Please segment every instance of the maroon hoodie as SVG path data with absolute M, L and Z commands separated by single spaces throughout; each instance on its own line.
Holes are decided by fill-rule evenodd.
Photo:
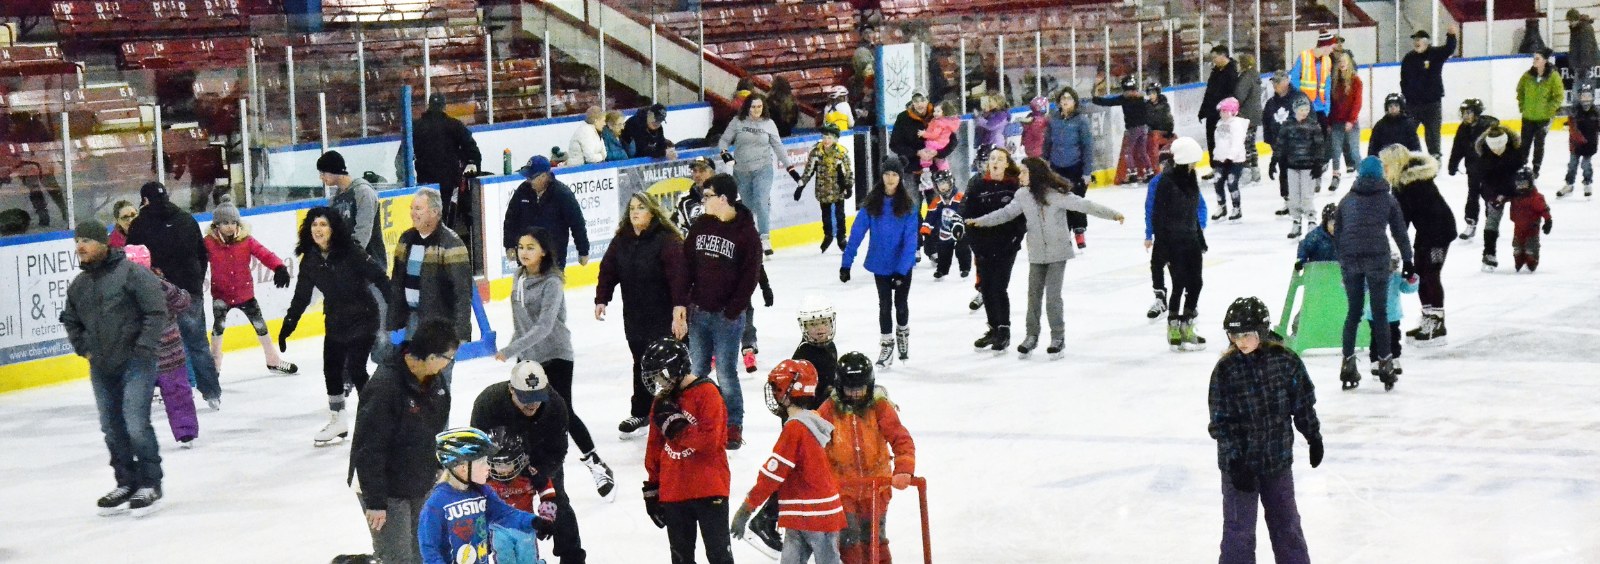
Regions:
M 751 304 L 750 299 L 757 286 L 763 257 L 763 248 L 750 210 L 739 203 L 735 203 L 736 217 L 727 223 L 708 213 L 697 218 L 684 241 L 684 254 L 688 269 L 690 286 L 690 304 L 705 311 L 720 311 L 728 319 L 738 319 Z

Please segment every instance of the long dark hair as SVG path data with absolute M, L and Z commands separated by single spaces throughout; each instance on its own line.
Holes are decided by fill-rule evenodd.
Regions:
M 519 256 L 518 263 L 524 274 L 554 274 L 558 276 L 564 276 L 563 269 L 559 268 L 554 264 L 555 254 L 551 233 L 547 230 L 537 226 L 530 226 L 523 230 L 518 237 L 519 246 L 521 236 L 531 236 L 544 252 L 536 272 L 526 273 L 526 266 L 520 266 L 521 262 Z
M 760 119 L 768 120 L 772 119 L 772 108 L 766 96 L 761 94 L 752 92 L 743 102 L 739 111 L 738 117 L 743 120 L 750 119 L 750 108 L 752 103 L 759 100 L 763 103 L 764 110 Z
M 897 186 L 896 192 L 893 196 L 892 211 L 895 216 L 903 216 L 911 212 L 912 206 L 912 201 L 908 190 L 912 189 L 905 180 L 905 174 L 900 174 L 901 180 Z M 864 208 L 869 214 L 875 217 L 881 215 L 884 200 L 887 195 L 881 178 L 874 189 L 865 197 Z
M 1029 176 L 1029 189 L 1036 202 L 1044 203 L 1048 193 L 1052 191 L 1063 194 L 1071 193 L 1071 181 L 1057 174 L 1046 161 L 1039 157 L 1029 157 L 1022 160 L 1022 165 L 1027 169 Z
M 343 257 L 346 253 L 359 252 L 351 229 L 338 212 L 329 207 L 321 206 L 309 209 L 298 230 L 297 241 L 294 251 L 296 255 L 307 256 L 314 252 L 321 252 L 320 248 L 314 241 L 311 234 L 311 229 L 315 219 L 322 218 L 326 220 L 331 230 L 328 253 L 329 258 Z

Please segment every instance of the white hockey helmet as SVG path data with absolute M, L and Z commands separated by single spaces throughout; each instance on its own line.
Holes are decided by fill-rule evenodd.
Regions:
M 1202 156 L 1202 150 L 1198 142 L 1193 137 L 1180 137 L 1172 142 L 1170 148 L 1174 163 L 1178 165 L 1192 165 L 1199 162 Z
M 835 333 L 836 312 L 830 300 L 823 296 L 808 295 L 804 299 L 796 317 L 802 330 L 804 341 L 814 344 L 825 344 L 833 341 Z

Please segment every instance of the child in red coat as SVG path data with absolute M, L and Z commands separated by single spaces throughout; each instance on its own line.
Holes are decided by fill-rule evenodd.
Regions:
M 751 513 L 776 492 L 779 498 L 778 525 L 785 529 L 782 562 L 804 562 L 814 556 L 817 563 L 840 562 L 839 536 L 846 523 L 839 487 L 824 447 L 831 441 L 833 425 L 805 406 L 810 405 L 817 392 L 818 375 L 811 363 L 801 360 L 784 360 L 769 375 L 766 389 L 769 408 L 786 412 L 788 418 L 772 453 L 762 466 L 755 485 L 733 518 L 731 529 L 734 538 L 743 538 Z
M 1548 234 L 1552 227 L 1552 220 L 1549 208 L 1544 198 L 1527 175 L 1519 175 L 1516 193 L 1511 202 L 1511 217 L 1514 227 L 1514 233 L 1512 243 L 1515 265 L 1517 272 L 1526 266 L 1531 274 L 1537 269 L 1539 262 L 1541 219 L 1543 233 Z
M 730 564 L 734 562 L 727 532 L 730 479 L 726 450 L 728 432 L 726 408 L 720 391 L 713 381 L 696 377 L 692 374 L 687 345 L 670 337 L 663 337 L 649 345 L 641 358 L 639 376 L 655 399 L 651 411 L 645 459 L 647 479 L 642 490 L 647 514 L 658 527 L 667 529 L 672 562 L 693 562 L 697 532 L 705 543 L 707 560 L 712 564 Z
M 540 531 L 553 531 L 556 512 L 556 493 L 552 480 L 548 477 L 532 475 L 528 472 L 529 457 L 526 451 L 521 433 L 507 433 L 504 428 L 498 428 L 490 435 L 499 450 L 488 459 L 490 479 L 485 484 L 511 507 L 525 512 L 538 514 L 543 523 L 534 528 Z M 534 536 L 532 532 L 490 524 L 491 550 L 497 561 L 509 564 L 542 563 Z M 544 539 L 550 536 L 546 533 L 538 535 Z
M 284 374 L 295 374 L 298 369 L 294 364 L 283 361 L 268 335 L 268 329 L 254 294 L 252 257 L 274 273 L 274 285 L 279 288 L 286 288 L 291 280 L 288 268 L 280 259 L 249 234 L 236 207 L 230 203 L 224 203 L 214 210 L 208 234 L 204 239 L 211 272 L 212 307 L 214 320 L 211 346 L 216 365 L 220 370 L 222 338 L 228 313 L 235 308 L 244 312 L 255 330 L 269 370 Z

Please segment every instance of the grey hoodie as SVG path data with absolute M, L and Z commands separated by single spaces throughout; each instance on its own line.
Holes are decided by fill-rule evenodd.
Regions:
M 736 117 L 724 131 L 718 142 L 718 151 L 726 151 L 730 145 L 733 146 L 734 170 L 743 172 L 757 170 L 765 168 L 788 167 L 785 151 L 775 122 L 771 119 L 751 120 Z
M 811 431 L 818 442 L 822 447 L 826 448 L 831 441 L 832 433 L 835 427 L 832 423 L 824 419 L 814 410 L 804 410 L 794 416 L 792 419 L 801 423 Z
M 348 187 L 335 193 L 329 200 L 329 206 L 339 213 L 350 227 L 357 246 L 361 248 L 379 264 L 388 264 L 377 209 L 379 204 L 376 191 L 365 178 L 356 177 Z
M 1004 223 L 1021 215 L 1025 218 L 1027 229 L 1025 240 L 1030 264 L 1046 264 L 1065 261 L 1075 257 L 1073 233 L 1068 220 L 1068 211 L 1084 213 L 1109 220 L 1115 220 L 1119 212 L 1073 194 L 1054 191 L 1046 191 L 1046 202 L 1041 205 L 1028 187 L 1015 191 L 1015 197 L 1004 207 L 973 220 L 974 225 L 988 227 Z
M 573 360 L 574 354 L 571 342 L 571 334 L 566 325 L 566 312 L 563 277 L 553 274 L 539 274 L 531 275 L 519 274 L 514 278 L 511 300 L 514 330 L 512 338 L 499 352 L 509 357 L 540 362 L 558 359 Z
M 1343 272 L 1389 272 L 1391 251 L 1388 236 L 1384 232 L 1386 227 L 1398 246 L 1404 261 L 1413 262 L 1413 251 L 1402 210 L 1387 182 L 1377 177 L 1361 176 L 1355 182 L 1350 191 L 1339 203 L 1334 233 L 1340 266 Z
M 71 283 L 67 291 L 67 302 L 59 317 L 66 329 L 68 338 L 76 354 L 90 358 L 91 365 L 104 369 L 119 370 L 132 358 L 150 361 L 154 365 L 161 336 L 168 321 L 166 297 L 160 281 L 151 270 L 127 260 L 121 249 L 111 249 L 105 259 L 90 265 L 83 265 L 83 270 Z

